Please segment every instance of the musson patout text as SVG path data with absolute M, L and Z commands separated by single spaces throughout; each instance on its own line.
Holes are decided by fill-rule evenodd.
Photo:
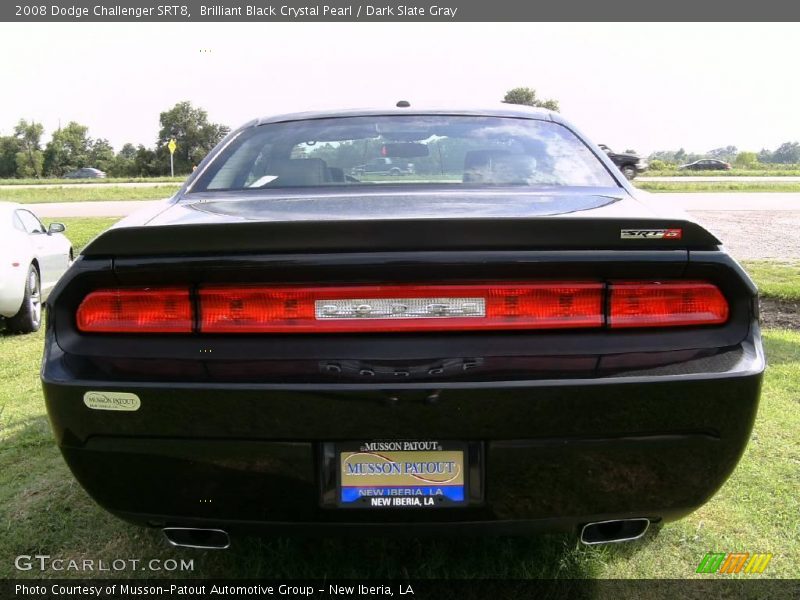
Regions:
M 412 585 L 404 583 L 395 585 L 355 584 L 327 584 L 323 586 L 297 585 L 286 584 L 276 585 L 183 585 L 173 584 L 169 585 L 97 584 L 90 585 L 68 584 L 15 584 L 15 592 L 17 596 L 36 596 L 50 594 L 55 596 L 78 597 L 95 597 L 99 598 L 119 594 L 125 596 L 201 596 L 208 595 L 231 596 L 250 596 L 257 597 L 270 596 L 313 597 L 317 595 L 333 597 L 341 596 L 350 597 L 354 595 L 371 597 L 380 596 L 413 598 L 415 594 Z

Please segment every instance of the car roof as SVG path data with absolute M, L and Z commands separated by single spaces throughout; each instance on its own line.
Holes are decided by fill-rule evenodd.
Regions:
M 519 105 L 501 103 L 495 106 L 478 108 L 414 107 L 359 108 L 322 110 L 282 114 L 263 117 L 246 124 L 245 127 L 273 123 L 315 119 L 366 116 L 425 116 L 436 115 L 459 116 L 483 116 L 525 118 L 562 122 L 558 115 L 550 110 Z

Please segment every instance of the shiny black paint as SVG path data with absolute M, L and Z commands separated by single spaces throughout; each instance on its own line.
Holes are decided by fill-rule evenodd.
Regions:
M 189 194 L 184 201 L 164 206 L 162 211 L 145 222 L 134 221 L 102 233 L 81 252 L 86 257 L 197 256 L 215 256 L 236 253 L 287 253 L 435 251 L 568 250 L 641 250 L 714 249 L 720 241 L 685 215 L 663 214 L 663 205 L 655 209 L 615 188 L 571 188 L 547 192 L 500 188 L 490 193 L 483 190 L 430 190 L 421 185 L 409 191 L 395 186 L 381 186 L 380 191 L 304 190 L 299 197 L 289 197 L 284 193 L 251 190 L 237 193 Z M 682 229 L 681 239 L 620 239 L 622 229 L 666 229 Z
M 83 445 L 65 436 L 61 448 L 75 475 L 100 504 L 114 511 L 175 524 L 191 518 L 209 518 L 224 524 L 237 521 L 342 523 L 421 520 L 470 521 L 558 519 L 590 520 L 600 515 L 641 515 L 667 519 L 698 507 L 712 495 L 733 469 L 745 445 L 755 413 L 760 376 L 744 373 L 724 380 L 655 382 L 644 378 L 627 383 L 531 385 L 442 390 L 435 402 L 406 390 L 288 392 L 253 388 L 216 390 L 134 387 L 145 401 L 140 415 L 127 415 L 127 425 L 108 423 L 114 416 L 94 415 L 84 427 L 114 433 L 91 436 Z M 380 439 L 420 438 L 486 440 L 485 501 L 474 503 L 469 511 L 430 515 L 402 511 L 343 515 L 325 505 L 319 480 L 320 440 L 349 440 L 365 431 Z M 60 419 L 58 407 L 79 405 L 81 388 L 48 394 L 49 409 Z M 758 364 L 754 356 L 743 366 Z M 217 436 L 207 435 L 212 423 Z M 145 425 L 149 436 L 139 437 Z

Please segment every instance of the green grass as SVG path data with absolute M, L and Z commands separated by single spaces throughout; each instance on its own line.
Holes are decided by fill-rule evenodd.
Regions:
M 800 192 L 800 182 L 753 182 L 749 181 L 741 182 L 730 181 L 714 182 L 654 182 L 633 180 L 634 187 L 652 192 L 689 193 L 696 192 Z
M 154 183 L 181 183 L 185 180 L 187 176 L 180 176 L 172 177 L 167 176 L 163 177 L 130 177 L 95 179 L 73 179 L 45 178 L 41 179 L 25 178 L 16 179 L 0 178 L 0 186 L 7 185 L 41 185 L 46 184 L 65 185 L 88 184 L 131 183 L 141 183 L 145 182 Z
M 781 263 L 768 261 L 745 261 L 743 266 L 758 285 L 760 294 L 765 297 L 770 297 L 792 301 L 800 301 L 800 263 L 796 262 Z
M 167 185 L 151 187 L 123 187 L 111 185 L 107 186 L 72 187 L 54 188 L 42 188 L 0 189 L 0 201 L 27 203 L 80 202 L 86 201 L 133 200 L 153 200 L 166 198 L 171 196 L 179 189 L 179 185 Z
M 797 517 L 800 512 L 800 410 L 797 391 L 800 387 L 800 333 L 774 330 L 764 333 L 770 367 L 765 378 L 762 400 L 752 438 L 736 471 L 711 501 L 692 515 L 663 527 L 660 534 L 633 544 L 596 548 L 580 547 L 570 536 L 552 535 L 523 538 L 429 539 L 361 539 L 237 538 L 229 552 L 180 551 L 168 547 L 158 532 L 126 524 L 101 510 L 74 480 L 53 442 L 38 378 L 43 335 L 11 336 L 0 334 L 0 577 L 41 577 L 39 572 L 15 572 L 12 558 L 21 554 L 43 554 L 70 559 L 159 558 L 194 559 L 194 571 L 182 575 L 195 577 L 354 578 L 529 578 L 548 577 L 591 578 L 694 578 L 697 564 L 708 550 L 773 552 L 775 556 L 762 577 L 795 577 L 800 555 Z M 53 219 L 68 224 L 67 234 L 77 249 L 115 219 Z M 765 291 L 795 271 L 797 266 L 750 263 L 745 265 Z M 44 576 L 79 577 L 82 573 L 50 571 Z M 142 576 L 142 572 L 128 571 L 113 574 L 120 577 Z M 155 577 L 171 575 L 163 572 L 147 574 Z
M 67 226 L 66 235 L 71 241 L 76 254 L 91 240 L 120 219 L 116 218 L 96 217 L 92 218 L 56 217 L 52 219 L 47 219 L 47 223 L 54 222 L 61 222 Z

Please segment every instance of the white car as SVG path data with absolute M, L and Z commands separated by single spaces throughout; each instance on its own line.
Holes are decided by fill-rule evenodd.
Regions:
M 0 201 L 0 317 L 5 318 L 7 331 L 18 333 L 36 332 L 41 326 L 42 305 L 60 277 L 70 265 L 73 259 L 73 250 L 69 241 L 62 233 L 66 227 L 60 223 L 52 223 L 46 229 L 36 216 L 22 205 Z

